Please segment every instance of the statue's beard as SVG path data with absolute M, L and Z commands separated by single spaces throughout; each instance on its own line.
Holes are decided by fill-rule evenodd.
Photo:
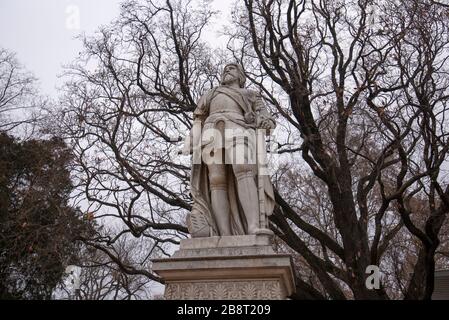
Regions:
M 222 78 L 221 84 L 224 85 L 228 85 L 233 83 L 237 81 L 237 82 L 239 81 L 238 77 L 236 77 L 231 74 L 224 74 Z

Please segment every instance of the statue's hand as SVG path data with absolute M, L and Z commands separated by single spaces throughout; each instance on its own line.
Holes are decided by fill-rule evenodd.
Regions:
M 270 130 L 275 129 L 275 125 L 273 121 L 269 119 L 264 119 L 260 121 L 259 128 L 267 130 Z
M 247 123 L 252 124 L 256 122 L 256 114 L 253 112 L 247 112 L 244 117 L 245 117 L 246 124 Z

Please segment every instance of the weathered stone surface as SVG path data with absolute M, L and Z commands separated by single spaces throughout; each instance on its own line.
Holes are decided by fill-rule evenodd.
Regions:
M 273 250 L 271 246 L 260 246 L 256 247 L 239 247 L 233 248 L 228 247 L 216 248 L 194 249 L 188 249 L 180 250 L 174 253 L 173 258 L 186 257 L 205 257 L 236 256 L 242 256 L 270 254 L 274 254 Z
M 188 249 L 203 249 L 208 248 L 237 247 L 266 246 L 271 245 L 271 236 L 267 235 L 243 235 L 241 236 L 231 236 L 200 238 L 186 239 L 181 242 L 180 248 L 181 250 Z
M 242 66 L 231 62 L 223 70 L 220 86 L 212 88 L 200 98 L 193 113 L 193 125 L 185 144 L 183 154 L 192 154 L 192 166 L 190 186 L 193 202 L 192 209 L 187 218 L 187 224 L 192 238 L 207 238 L 211 236 L 254 234 L 269 232 L 267 220 L 273 211 L 275 203 L 274 191 L 269 177 L 265 134 L 270 133 L 276 126 L 275 120 L 266 107 L 260 94 L 245 88 L 246 77 Z
M 190 283 L 186 282 L 182 283 L 174 283 L 168 284 L 165 293 L 165 298 L 169 300 L 278 300 L 283 299 L 283 296 L 279 281 L 273 280 L 254 280 L 250 281 L 220 281 L 198 282 Z
M 293 293 L 295 286 L 291 259 L 289 255 L 275 253 L 269 244 L 270 240 L 261 236 L 245 236 L 237 237 L 233 236 L 183 240 L 179 250 L 170 259 L 153 259 L 153 270 L 161 276 L 166 282 L 165 299 L 284 299 Z

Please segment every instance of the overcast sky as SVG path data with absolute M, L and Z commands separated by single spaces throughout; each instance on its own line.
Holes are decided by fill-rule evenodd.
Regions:
M 16 52 L 20 62 L 40 80 L 42 92 L 55 97 L 58 82 L 57 75 L 61 73 L 63 64 L 67 64 L 75 58 L 82 49 L 81 42 L 74 37 L 81 33 L 92 34 L 103 24 L 107 24 L 118 15 L 121 0 L 0 0 L 0 47 Z M 232 1 L 215 0 L 213 4 L 214 9 L 226 12 Z M 79 14 L 79 23 L 75 17 Z

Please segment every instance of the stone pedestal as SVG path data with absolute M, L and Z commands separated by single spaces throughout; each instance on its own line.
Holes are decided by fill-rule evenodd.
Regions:
M 181 241 L 180 249 L 170 258 L 153 260 L 153 270 L 166 281 L 165 296 L 166 300 L 179 300 L 183 299 L 194 300 L 261 300 L 284 299 L 293 293 L 295 288 L 291 257 L 286 254 L 277 254 L 273 251 L 270 241 L 270 235 L 250 235 L 246 236 L 216 237 L 188 239 Z

